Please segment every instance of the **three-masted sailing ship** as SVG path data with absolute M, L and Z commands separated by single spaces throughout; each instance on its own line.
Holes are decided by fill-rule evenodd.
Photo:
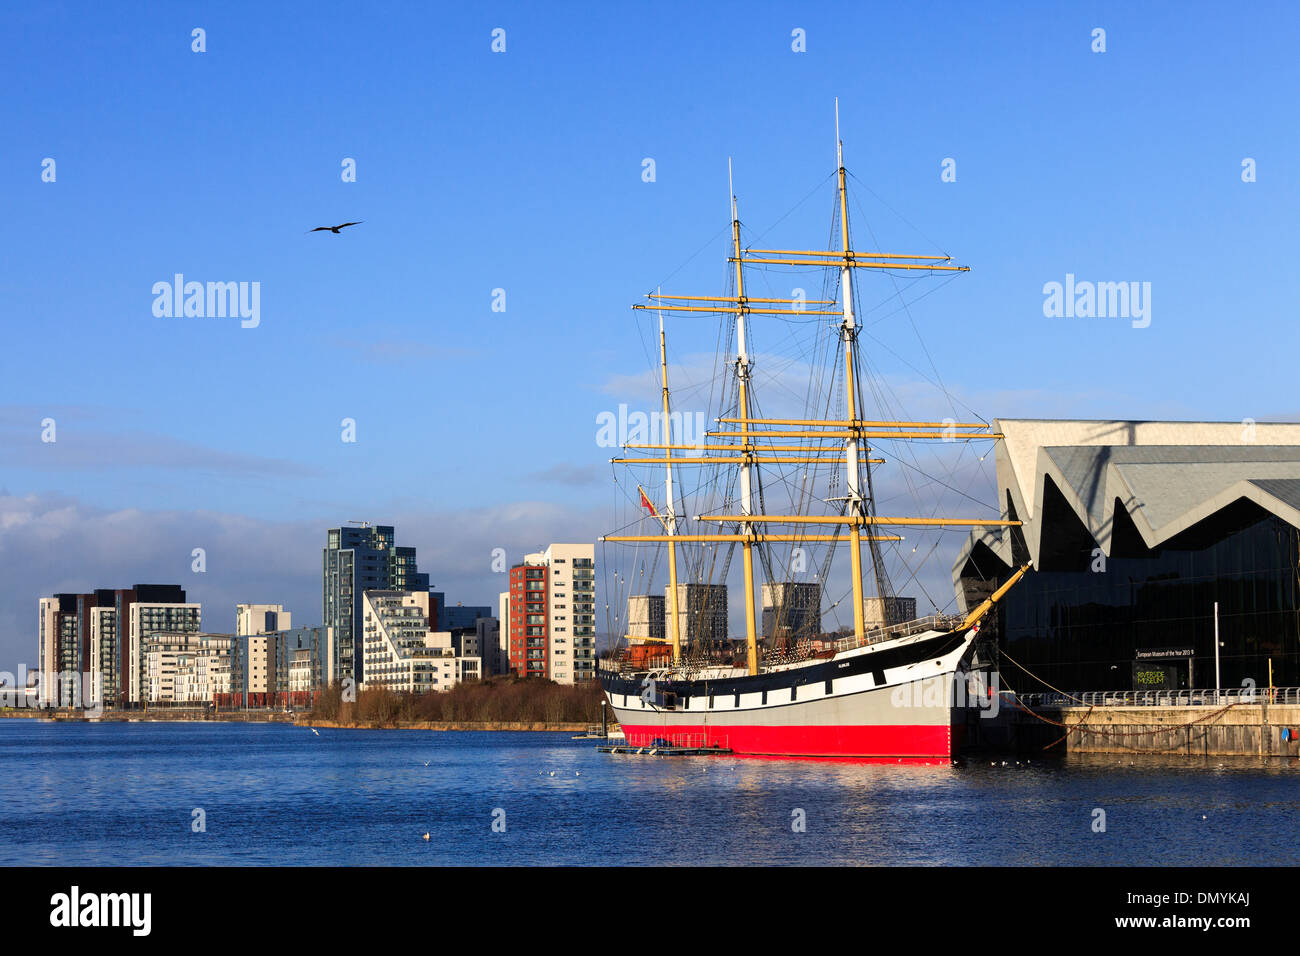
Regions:
M 853 274 L 878 269 L 895 275 L 967 271 L 948 256 L 855 252 L 850 243 L 849 206 L 842 145 L 837 132 L 838 251 L 741 247 L 741 224 L 732 190 L 730 259 L 735 271 L 727 296 L 650 295 L 651 303 L 632 307 L 659 311 L 662 434 L 624 444 L 624 457 L 610 460 L 617 466 L 653 466 L 665 470 L 663 507 L 657 506 L 643 487 L 636 487 L 651 533 L 608 534 L 605 541 L 667 550 L 667 588 L 659 627 L 617 628 L 627 643 L 602 664 L 599 675 L 615 716 L 630 743 L 726 749 L 739 754 L 879 758 L 951 758 L 958 753 L 964 720 L 959 685 L 967 674 L 981 619 L 1025 569 L 968 614 L 895 620 L 899 606 L 890 592 L 881 543 L 900 541 L 907 527 L 966 528 L 1019 524 L 1008 519 L 880 515 L 877 513 L 872 468 L 884 462 L 873 455 L 876 441 L 997 440 L 985 422 L 867 420 L 858 350 L 861 324 L 855 316 Z M 749 322 L 772 316 L 838 325 L 831 383 L 842 379 L 842 417 L 761 418 L 753 387 Z M 735 327 L 730 379 L 717 428 L 691 444 L 673 433 L 663 312 L 713 314 Z M 820 607 L 801 630 L 777 627 L 793 582 L 784 579 L 770 551 L 815 546 L 831 554 L 848 546 L 853 632 L 845 636 L 820 634 Z M 833 468 L 835 489 L 844 492 L 808 500 L 816 507 L 791 509 L 796 514 L 767 514 L 762 493 L 763 470 L 798 464 L 808 470 Z M 750 297 L 746 282 L 749 269 L 775 266 L 831 270 L 823 299 Z M 718 609 L 708 587 L 726 587 L 726 568 L 738 544 L 743 568 L 745 646 L 717 640 L 717 628 L 698 626 L 697 618 L 717 619 Z M 675 479 L 680 469 L 712 468 L 731 490 L 711 503 L 726 513 L 689 513 Z M 679 552 L 727 547 L 722 585 L 681 582 Z M 771 633 L 760 634 L 755 611 L 757 555 L 768 580 L 764 593 L 779 606 L 776 614 L 764 614 Z M 862 546 L 867 545 L 878 612 L 868 627 Z M 820 582 L 810 594 L 820 604 Z

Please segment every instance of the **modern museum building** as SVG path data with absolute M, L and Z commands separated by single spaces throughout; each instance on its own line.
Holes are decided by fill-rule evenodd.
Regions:
M 1005 516 L 1022 524 L 971 534 L 952 569 L 958 601 L 965 609 L 974 606 L 1026 562 L 1034 568 L 1007 593 L 992 624 L 1003 686 L 1019 692 L 1205 688 L 1300 686 L 1300 424 L 1168 422 L 995 420 L 998 497 Z

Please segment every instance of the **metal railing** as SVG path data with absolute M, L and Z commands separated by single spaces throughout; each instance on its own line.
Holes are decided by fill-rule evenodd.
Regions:
M 866 631 L 860 640 L 855 636 L 842 639 L 835 642 L 834 649 L 838 653 L 873 644 L 886 640 L 922 632 L 927 630 L 946 631 L 955 628 L 964 619 L 959 616 L 937 614 L 914 620 Z
M 1063 693 L 1053 692 L 1020 694 L 1015 698 L 1027 706 L 1082 706 L 1105 707 L 1176 706 L 1227 706 L 1231 704 L 1260 703 L 1300 705 L 1300 687 L 1243 687 L 1237 688 L 1170 690 L 1160 691 L 1096 691 Z
M 762 665 L 777 666 L 802 662 L 818 655 L 818 646 L 828 647 L 836 654 L 861 647 L 930 630 L 949 631 L 960 625 L 964 619 L 960 616 L 937 614 L 914 620 L 868 630 L 860 640 L 855 636 L 823 642 L 804 639 L 798 648 L 783 650 L 761 649 Z M 620 648 L 611 655 L 598 661 L 597 670 L 615 676 L 642 672 L 668 666 L 668 659 L 656 659 L 654 663 L 632 663 L 626 648 Z M 688 670 L 728 666 L 736 660 L 736 653 L 719 650 L 708 655 L 684 658 L 679 664 Z
M 652 749 L 666 747 L 681 749 L 728 749 L 728 738 L 722 735 L 699 733 L 675 733 L 664 731 L 652 731 L 627 734 L 625 743 L 619 746 L 646 748 Z

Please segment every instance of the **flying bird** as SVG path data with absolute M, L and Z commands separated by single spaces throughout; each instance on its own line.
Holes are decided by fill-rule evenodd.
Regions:
M 307 232 L 326 231 L 330 231 L 335 234 L 339 234 L 340 230 L 347 227 L 359 224 L 365 221 L 359 221 L 355 222 L 348 222 L 333 226 L 327 226 L 317 227 Z

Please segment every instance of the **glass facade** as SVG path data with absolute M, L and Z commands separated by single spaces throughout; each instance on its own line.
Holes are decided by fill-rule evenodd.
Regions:
M 336 680 L 350 676 L 359 688 L 364 680 L 362 620 L 363 608 L 362 594 L 369 590 L 396 590 L 429 591 L 428 574 L 418 572 L 416 548 L 396 547 L 394 526 L 376 526 L 335 528 L 327 530 L 327 545 L 323 552 L 323 589 L 322 606 L 325 625 L 334 628 L 336 657 L 328 669 Z
M 1249 680 L 1261 688 L 1269 686 L 1271 661 L 1273 685 L 1300 687 L 1300 531 L 1244 498 L 1150 551 L 1146 548 L 1123 507 L 1117 508 L 1113 554 L 1104 557 L 1089 534 L 1065 519 L 1043 530 L 1054 538 L 1042 548 L 1038 568 L 1011 589 L 999 610 L 997 642 L 1006 652 L 1000 668 L 1007 686 L 1021 692 L 1049 690 L 1045 683 L 1066 691 L 1149 689 L 1153 681 L 1174 689 L 1215 687 L 1214 606 L 1218 601 L 1221 686 L 1239 687 Z

